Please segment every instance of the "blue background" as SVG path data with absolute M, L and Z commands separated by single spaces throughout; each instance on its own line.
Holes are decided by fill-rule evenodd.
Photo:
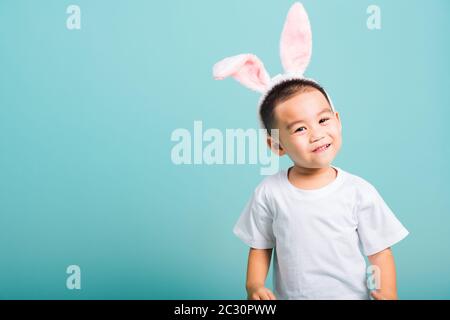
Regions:
M 0 0 L 0 299 L 94 299 L 246 299 L 245 282 L 248 248 L 232 234 L 232 228 L 254 188 L 262 179 L 258 165 L 174 165 L 171 160 L 171 132 L 179 127 L 193 131 L 193 121 L 202 120 L 204 128 L 258 128 L 255 112 L 258 95 L 232 80 L 214 81 L 211 74 L 213 64 L 226 56 L 249 52 L 259 55 L 272 77 L 282 71 L 278 51 L 278 42 L 286 14 L 293 1 L 228 0 L 224 1 L 64 1 Z M 371 182 L 410 232 L 410 236 L 394 247 L 398 274 L 399 297 L 406 299 L 450 298 L 449 132 L 450 64 L 449 56 L 450 2 L 446 0 L 427 1 L 346 1 L 304 0 L 313 30 L 313 57 L 306 74 L 322 83 L 332 97 L 343 124 L 343 146 L 334 164 Z M 67 290 L 66 285 L 66 267 L 72 264 L 81 266 L 82 290 Z M 372 4 L 381 6 L 382 30 L 368 30 L 366 8 Z M 66 9 L 71 3 L 81 7 L 81 30 L 68 30 Z M 283 158 L 282 167 L 290 166 L 289 158 Z

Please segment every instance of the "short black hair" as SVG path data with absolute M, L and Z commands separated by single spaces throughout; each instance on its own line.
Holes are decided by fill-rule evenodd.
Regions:
M 305 79 L 291 79 L 293 80 L 284 81 L 274 86 L 267 95 L 261 105 L 259 113 L 260 113 L 260 117 L 264 126 L 267 131 L 268 135 L 270 135 L 270 130 L 274 128 L 275 118 L 275 107 L 279 104 L 300 93 L 307 92 L 315 89 L 321 92 L 329 103 L 331 108 L 331 103 L 323 87 L 317 83 L 311 80 Z

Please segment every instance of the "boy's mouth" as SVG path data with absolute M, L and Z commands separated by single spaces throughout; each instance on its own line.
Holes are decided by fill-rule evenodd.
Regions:
M 324 145 L 323 145 L 313 150 L 314 153 L 322 152 L 328 149 L 331 144 L 326 144 Z

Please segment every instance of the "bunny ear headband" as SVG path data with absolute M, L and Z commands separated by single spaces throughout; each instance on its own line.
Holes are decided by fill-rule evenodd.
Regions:
M 308 16 L 302 4 L 296 1 L 291 7 L 288 13 L 281 36 L 280 45 L 280 54 L 281 60 L 285 73 L 271 78 L 260 59 L 256 55 L 250 54 L 242 54 L 225 58 L 214 65 L 213 70 L 213 75 L 216 80 L 221 80 L 230 76 L 234 78 L 243 85 L 251 89 L 262 93 L 258 106 L 258 116 L 260 107 L 269 93 L 276 85 L 290 80 L 301 79 L 316 82 L 315 80 L 304 77 L 303 75 L 310 62 L 312 47 L 312 40 L 311 29 Z M 335 110 L 330 98 L 327 96 L 333 111 Z M 261 119 L 260 120 L 261 126 L 263 127 Z

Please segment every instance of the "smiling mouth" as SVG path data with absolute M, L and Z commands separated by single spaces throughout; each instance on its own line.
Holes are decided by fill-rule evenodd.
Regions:
M 313 152 L 318 153 L 316 152 L 321 152 L 327 150 L 331 144 L 326 144 L 313 150 Z

